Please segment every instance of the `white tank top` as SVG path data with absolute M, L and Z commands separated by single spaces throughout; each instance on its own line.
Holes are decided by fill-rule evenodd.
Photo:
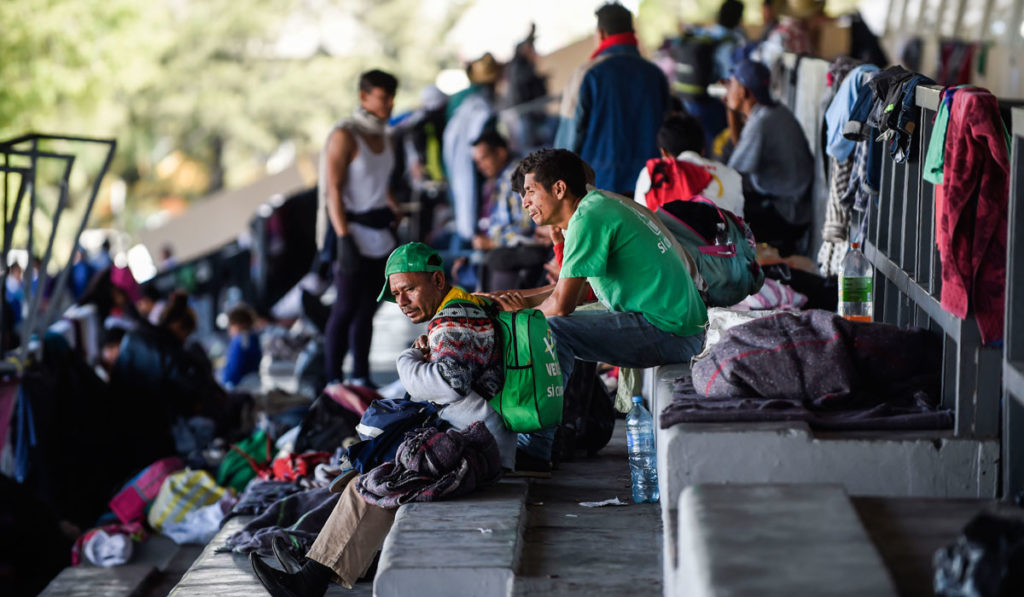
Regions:
M 387 196 L 390 176 L 395 160 L 390 140 L 386 135 L 384 150 L 376 154 L 358 132 L 352 132 L 357 144 L 357 154 L 348 167 L 345 184 L 342 190 L 342 201 L 346 214 L 357 214 L 388 207 Z M 348 229 L 359 251 L 364 257 L 377 258 L 388 256 L 397 244 L 391 229 L 377 229 L 349 221 Z M 320 207 L 318 214 L 317 241 L 321 244 L 328 225 L 325 187 L 321 183 L 319 191 Z M 325 148 L 321 157 L 320 180 L 325 181 Z M 336 125 L 331 134 L 341 126 Z

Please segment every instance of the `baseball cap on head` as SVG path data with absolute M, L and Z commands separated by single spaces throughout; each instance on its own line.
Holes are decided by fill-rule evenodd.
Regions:
M 378 298 L 379 301 L 385 300 L 391 302 L 396 302 L 390 290 L 389 275 L 396 273 L 406 273 L 443 271 L 443 261 L 438 252 L 424 243 L 416 242 L 410 242 L 397 247 L 388 258 L 385 269 L 385 281 L 381 292 Z
M 748 59 L 743 59 L 736 63 L 731 72 L 731 77 L 736 79 L 741 84 L 750 91 L 759 104 L 770 105 L 776 104 L 770 93 L 771 79 L 770 70 L 764 64 Z

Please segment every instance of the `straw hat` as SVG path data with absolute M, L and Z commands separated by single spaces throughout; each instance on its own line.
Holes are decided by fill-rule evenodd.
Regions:
M 500 66 L 491 54 L 488 52 L 470 64 L 468 71 L 468 77 L 471 83 L 476 84 L 493 84 L 498 80 L 501 70 Z
M 805 19 L 817 14 L 823 10 L 825 6 L 824 0 L 776 0 L 775 4 L 778 11 L 781 15 L 790 16 L 799 19 Z

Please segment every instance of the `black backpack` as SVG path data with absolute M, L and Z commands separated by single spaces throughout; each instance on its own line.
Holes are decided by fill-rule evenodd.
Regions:
M 673 91 L 694 95 L 704 95 L 707 87 L 715 82 L 715 53 L 720 42 L 708 36 L 692 33 L 688 33 L 672 41 L 670 52 L 676 63 L 673 81 Z
M 359 422 L 359 417 L 355 413 L 340 405 L 325 394 L 321 394 L 313 403 L 301 424 L 300 431 L 295 443 L 295 452 L 318 451 L 334 452 L 347 438 L 357 436 L 356 427 Z
M 557 461 L 566 461 L 573 460 L 579 451 L 585 452 L 587 456 L 593 456 L 609 442 L 614 431 L 616 415 L 613 404 L 613 399 L 598 376 L 596 363 L 577 361 L 565 390 L 562 423 L 557 429 L 553 454 L 553 459 Z

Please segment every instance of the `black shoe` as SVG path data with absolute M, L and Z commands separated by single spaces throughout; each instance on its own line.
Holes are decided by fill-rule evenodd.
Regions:
M 293 552 L 292 547 L 288 540 L 278 534 L 272 538 L 272 550 L 278 562 L 286 573 L 294 575 L 300 571 L 303 565 L 304 557 L 300 558 L 296 557 Z
M 305 597 L 296 575 L 280 571 L 270 566 L 257 553 L 252 552 L 249 559 L 253 570 L 257 577 L 272 597 Z
M 522 450 L 517 449 L 515 461 L 515 470 L 505 476 L 508 477 L 521 477 L 544 478 L 550 478 L 552 469 L 551 462 L 540 459 L 529 454 Z

